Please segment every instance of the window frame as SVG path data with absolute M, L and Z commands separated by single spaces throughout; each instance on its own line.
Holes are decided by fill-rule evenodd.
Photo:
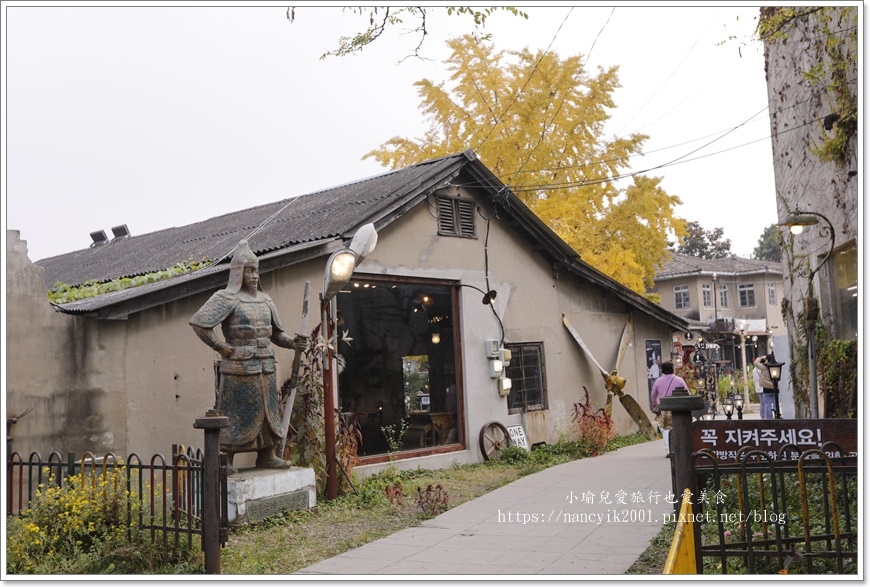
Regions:
M 777 306 L 777 300 L 776 283 L 771 282 L 767 284 L 767 298 L 768 305 L 773 307 Z
M 719 307 L 724 308 L 730 308 L 728 288 L 727 285 L 719 285 Z
M 703 307 L 708 308 L 713 307 L 713 289 L 712 284 L 702 284 L 702 293 Z
M 677 285 L 673 286 L 674 296 L 674 306 L 676 310 L 691 309 L 691 299 L 688 285 L 682 284 L 684 285 Z M 683 300 L 683 295 L 685 299 Z
M 546 358 L 543 341 L 530 341 L 532 342 L 505 343 L 504 348 L 511 351 L 512 356 L 510 363 L 506 368 L 505 375 L 511 379 L 511 389 L 507 399 L 508 414 L 517 414 L 544 411 L 548 410 L 548 394 L 546 372 Z M 537 368 L 537 382 L 540 388 L 536 390 L 537 401 L 531 400 L 527 396 L 525 383 L 535 376 L 522 376 L 517 372 L 528 365 L 527 357 L 534 354 L 531 358 L 536 360 L 536 364 L 531 366 Z
M 743 284 L 738 284 L 738 303 L 740 308 L 747 308 L 756 307 L 755 287 L 755 283 L 747 283 Z

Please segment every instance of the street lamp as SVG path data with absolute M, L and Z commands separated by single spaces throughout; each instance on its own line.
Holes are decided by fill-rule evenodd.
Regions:
M 778 390 L 778 383 L 781 377 L 781 369 L 784 364 L 776 361 L 775 357 L 771 354 L 771 358 L 766 364 L 769 371 L 770 377 L 774 387 L 774 401 L 775 405 L 776 419 L 782 419 L 780 408 Z
M 734 395 L 733 402 L 738 414 L 738 420 L 743 420 L 744 398 L 743 394 L 738 393 Z
M 355 269 L 367 255 L 373 251 L 377 242 L 377 233 L 373 224 L 366 224 L 359 228 L 348 246 L 333 253 L 329 258 L 326 265 L 321 300 L 322 332 L 327 343 L 324 353 L 323 378 L 324 386 L 325 448 L 327 478 L 326 483 L 326 497 L 330 500 L 337 498 L 336 453 L 335 410 L 336 401 L 335 394 L 337 387 L 334 351 L 336 346 L 332 326 L 335 321 L 335 308 L 334 299 L 337 294 L 349 281 Z
M 735 407 L 733 396 L 733 391 L 729 391 L 726 397 L 722 403 L 723 410 L 726 416 L 727 420 L 731 420 Z
M 747 323 L 745 319 L 736 320 L 736 324 L 741 342 L 742 369 L 743 375 L 744 394 L 747 398 L 749 394 L 748 387 L 748 370 L 746 358 L 746 335 Z
M 819 235 L 824 238 L 830 238 L 830 247 L 815 268 L 806 273 L 799 269 L 797 273 L 808 280 L 808 294 L 804 304 L 804 313 L 806 322 L 808 365 L 810 418 L 819 418 L 818 403 L 817 374 L 815 339 L 815 330 L 820 311 L 818 301 L 815 297 L 813 280 L 816 274 L 830 257 L 835 245 L 835 233 L 832 223 L 823 215 L 815 212 L 803 211 L 798 211 L 787 217 L 779 226 L 788 226 L 792 235 L 800 235 L 806 226 L 813 226 L 819 224 L 819 218 L 827 224 L 819 227 Z

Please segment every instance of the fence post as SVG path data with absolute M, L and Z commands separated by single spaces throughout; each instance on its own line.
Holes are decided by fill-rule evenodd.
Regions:
M 671 455 L 676 485 L 674 494 L 677 498 L 674 511 L 679 512 L 682 499 L 679 498 L 685 489 L 690 489 L 692 502 L 692 511 L 696 516 L 700 510 L 698 499 L 699 488 L 691 456 L 693 452 L 692 439 L 692 411 L 702 409 L 704 405 L 704 397 L 700 395 L 690 395 L 685 387 L 676 387 L 670 396 L 663 397 L 660 403 L 661 409 L 672 412 L 672 429 L 669 439 L 671 447 Z M 697 528 L 694 534 L 697 571 L 698 575 L 703 573 L 703 567 L 701 563 L 700 534 Z
M 202 543 L 205 556 L 205 572 L 211 574 L 220 574 L 220 523 L 221 518 L 220 503 L 220 429 L 229 426 L 228 417 L 220 415 L 217 410 L 209 409 L 204 418 L 196 418 L 194 428 L 204 430 L 203 482 L 202 526 Z

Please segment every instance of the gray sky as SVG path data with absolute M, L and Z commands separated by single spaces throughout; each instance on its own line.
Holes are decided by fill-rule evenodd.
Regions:
M 19 230 L 33 261 L 89 247 L 90 232 L 126 224 L 133 235 L 196 222 L 233 211 L 367 177 L 387 170 L 361 156 L 393 136 L 421 137 L 427 127 L 412 82 L 424 78 L 445 81 L 445 39 L 470 31 L 470 21 L 433 9 L 422 54 L 430 60 L 403 59 L 415 46 L 418 38 L 395 30 L 355 57 L 318 59 L 343 36 L 362 29 L 368 20 L 336 8 L 297 6 L 294 24 L 285 19 L 287 4 L 174 6 L 49 6 L 45 3 L 3 2 L 4 219 L 7 229 Z M 619 136 L 638 131 L 651 136 L 631 170 L 640 172 L 679 159 L 648 174 L 661 177 L 663 187 L 683 200 L 677 214 L 708 229 L 722 227 L 736 254 L 749 257 L 765 227 L 777 221 L 762 47 L 751 39 L 759 8 L 731 2 L 714 8 L 611 5 L 605 6 L 554 5 L 526 8 L 528 21 L 500 12 L 490 17 L 485 28 L 498 49 L 548 49 L 561 56 L 588 55 L 587 69 L 619 65 L 621 85 L 608 131 Z

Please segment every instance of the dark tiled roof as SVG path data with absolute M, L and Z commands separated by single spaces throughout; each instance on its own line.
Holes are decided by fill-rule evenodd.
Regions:
M 498 180 L 472 151 L 428 161 L 392 172 L 314 193 L 225 215 L 187 226 L 133 237 L 40 261 L 36 264 L 45 268 L 47 286 L 59 281 L 69 284 L 79 284 L 89 280 L 106 281 L 121 277 L 140 275 L 170 267 L 183 260 L 217 259 L 231 253 L 241 238 L 248 238 L 252 249 L 259 257 L 261 270 L 271 270 L 329 253 L 340 245 L 337 241 L 350 238 L 356 228 L 371 221 L 380 230 L 431 193 L 458 178 L 468 186 L 482 190 L 501 210 L 500 217 L 527 239 L 532 249 L 548 256 L 555 270 L 566 270 L 627 304 L 680 330 L 687 328 L 686 321 L 611 279 L 589 265 Z M 143 309 L 224 285 L 227 262 L 185 275 L 57 306 L 57 311 L 106 319 L 122 319 Z M 262 229 L 249 236 L 261 224 Z
M 722 275 L 752 274 L 765 272 L 783 274 L 782 263 L 735 257 L 730 257 L 711 260 L 672 252 L 673 259 L 667 262 L 657 274 L 655 279 L 660 280 L 693 274 L 709 274 L 716 273 Z
M 437 186 L 440 180 L 455 174 L 468 160 L 468 155 L 460 154 L 429 161 L 395 171 L 317 192 L 227 214 L 189 225 L 111 241 L 106 244 L 42 260 L 35 263 L 45 270 L 46 285 L 50 288 L 57 282 L 78 285 L 93 280 L 100 282 L 141 275 L 169 268 L 182 261 L 216 260 L 231 253 L 240 240 L 247 237 L 252 250 L 259 256 L 295 245 L 339 237 L 375 216 L 381 216 L 399 200 L 416 195 L 421 186 Z M 253 236 L 248 236 L 267 219 L 271 219 Z

